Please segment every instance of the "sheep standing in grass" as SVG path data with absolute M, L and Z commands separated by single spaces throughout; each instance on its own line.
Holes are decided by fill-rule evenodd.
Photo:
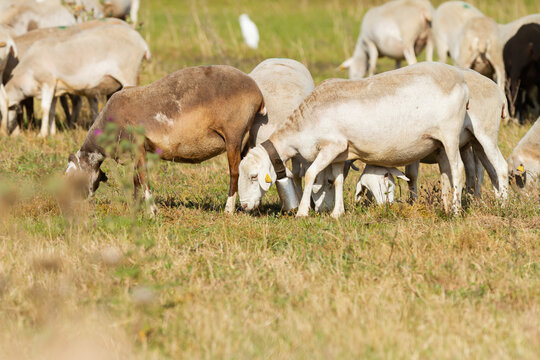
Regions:
M 409 65 L 416 63 L 416 56 L 426 47 L 427 61 L 432 61 L 433 45 L 430 25 L 432 18 L 433 8 L 430 2 L 426 0 L 394 0 L 369 10 L 363 18 L 359 37 L 357 41 L 353 56 L 341 64 L 340 69 L 349 69 L 349 78 L 354 79 L 363 78 L 367 72 L 369 77 L 375 73 L 377 59 L 382 56 L 386 56 L 396 60 L 396 68 L 399 68 L 404 58 Z
M 225 152 L 228 158 L 230 178 L 229 195 L 225 209 L 229 213 L 234 211 L 238 185 L 238 170 L 242 150 L 247 143 L 250 128 L 257 112 L 266 113 L 263 97 L 255 81 L 237 69 L 227 66 L 202 66 L 180 70 L 146 86 L 126 88 L 112 96 L 89 131 L 83 145 L 76 154 L 70 155 L 66 174 L 70 179 L 83 178 L 81 190 L 85 195 L 92 195 L 102 181 L 106 178 L 100 167 L 106 156 L 117 159 L 118 153 L 109 153 L 99 144 L 98 137 L 105 129 L 108 123 L 114 123 L 118 129 L 117 140 L 130 139 L 129 127 L 143 127 L 145 131 L 143 143 L 137 153 L 134 178 L 135 196 L 142 186 L 146 200 L 150 200 L 151 196 L 146 173 L 146 153 L 158 153 L 161 159 L 176 162 L 199 163 Z
M 442 175 L 444 205 L 447 211 L 457 212 L 460 206 L 463 165 L 459 155 L 459 135 L 463 126 L 468 98 L 468 90 L 462 74 L 453 67 L 438 63 L 421 63 L 385 73 L 362 80 L 328 80 L 320 84 L 300 105 L 289 118 L 269 139 L 278 157 L 270 160 L 270 153 L 260 145 L 250 150 L 240 165 L 241 186 L 239 190 L 242 207 L 247 210 L 257 207 L 261 201 L 260 180 L 268 177 L 273 183 L 278 179 L 273 163 L 284 162 L 298 154 L 311 163 L 306 172 L 304 190 L 297 216 L 308 216 L 312 191 L 317 175 L 330 165 L 333 175 L 336 200 L 331 216 L 338 217 L 344 212 L 343 195 L 344 161 L 358 159 L 369 164 L 391 167 L 405 165 L 417 161 L 441 148 L 445 150 L 437 152 Z M 419 96 L 419 94 L 430 94 L 429 98 Z
M 30 97 L 41 97 L 42 122 L 40 136 L 43 137 L 56 132 L 54 114 L 56 97 L 66 93 L 92 97 L 111 94 L 123 87 L 136 85 L 138 73 L 143 58 L 150 59 L 150 53 L 147 44 L 135 30 L 122 25 L 110 25 L 90 29 L 76 33 L 67 40 L 45 39 L 34 45 L 15 68 L 11 78 L 5 85 L 5 91 L 0 91 L 0 108 L 3 120 L 2 131 L 7 134 L 14 126 L 17 111 L 22 101 Z

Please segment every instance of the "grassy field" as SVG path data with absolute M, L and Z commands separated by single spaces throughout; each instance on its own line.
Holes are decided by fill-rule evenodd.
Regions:
M 86 135 L 80 128 L 43 141 L 34 129 L 12 138 L 0 138 L 0 359 L 24 359 L 301 358 L 452 358 L 540 359 L 540 213 L 538 192 L 527 195 L 512 191 L 506 207 L 497 203 L 486 181 L 483 194 L 456 218 L 445 216 L 439 197 L 436 167 L 421 166 L 421 200 L 413 205 L 406 204 L 406 184 L 399 183 L 398 203 L 388 207 L 360 207 L 353 203 L 354 187 L 359 174 L 354 171 L 346 182 L 346 215 L 337 221 L 324 214 L 301 219 L 280 212 L 275 188 L 269 191 L 258 214 L 223 214 L 228 186 L 227 164 L 223 156 L 199 165 L 155 163 L 149 173 L 160 213 L 153 219 L 131 203 L 130 187 L 131 169 L 107 160 L 103 167 L 110 179 L 93 198 L 70 214 L 62 211 L 56 196 L 68 154 L 77 150 Z M 228 63 L 248 72 L 266 57 L 292 57 L 307 64 L 317 83 L 328 77 L 346 76 L 335 68 L 352 53 L 362 15 L 376 1 L 210 1 L 142 0 L 140 18 L 144 23 L 141 31 L 153 51 L 153 61 L 142 68 L 141 83 L 147 83 L 177 69 L 197 64 Z M 540 3 L 534 0 L 500 1 L 473 1 L 478 8 L 502 23 L 540 10 Z M 251 50 L 243 45 L 236 17 L 244 11 L 258 24 L 261 35 L 260 50 Z M 505 125 L 500 131 L 500 148 L 506 158 L 530 126 Z M 392 61 L 381 60 L 378 71 L 393 68 Z

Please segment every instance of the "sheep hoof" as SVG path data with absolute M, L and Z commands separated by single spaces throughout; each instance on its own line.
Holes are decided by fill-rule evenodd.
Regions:
M 228 197 L 225 207 L 225 208 L 224 212 L 227 214 L 233 214 L 235 211 L 236 198 L 237 194 L 236 193 L 233 195 Z

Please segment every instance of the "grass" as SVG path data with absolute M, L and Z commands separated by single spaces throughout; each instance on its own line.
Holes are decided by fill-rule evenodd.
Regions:
M 280 212 L 275 188 L 266 196 L 259 214 L 223 214 L 228 186 L 226 159 L 222 156 L 198 165 L 157 163 L 149 175 L 160 213 L 153 219 L 133 206 L 124 186 L 132 171 L 109 160 L 103 165 L 110 182 L 99 189 L 96 197 L 70 214 L 63 212 L 55 195 L 70 152 L 76 151 L 85 137 L 85 130 L 62 131 L 56 138 L 41 140 L 31 130 L 16 138 L 0 138 L 0 359 L 83 358 L 112 359 L 213 358 L 506 358 L 535 359 L 540 357 L 540 214 L 538 193 L 526 195 L 511 191 L 508 204 L 503 207 L 495 200 L 486 180 L 482 199 L 472 201 L 468 209 L 455 219 L 445 216 L 438 198 L 436 167 L 421 166 L 421 200 L 415 205 L 406 204 L 406 185 L 400 182 L 399 202 L 389 207 L 362 207 L 352 203 L 357 172 L 346 183 L 346 214 L 338 222 L 323 214 L 300 220 Z M 265 57 L 291 57 L 306 62 L 318 83 L 327 77 L 346 76 L 334 70 L 352 51 L 362 15 L 373 2 L 271 1 L 265 3 L 241 1 L 176 2 L 155 0 L 142 2 L 140 18 L 145 22 L 141 31 L 151 46 L 154 57 L 140 75 L 143 84 L 184 66 L 226 62 L 248 72 Z M 501 22 L 540 10 L 536 1 L 478 1 L 475 5 Z M 241 12 L 248 12 L 261 31 L 261 50 L 253 51 L 243 45 L 236 19 Z M 501 128 L 500 147 L 505 158 L 530 126 L 508 125 Z M 379 71 L 394 67 L 390 60 L 381 61 Z

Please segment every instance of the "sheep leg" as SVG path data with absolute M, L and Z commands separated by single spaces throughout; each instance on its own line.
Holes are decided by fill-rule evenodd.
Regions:
M 335 160 L 340 161 L 339 156 L 343 157 L 342 161 L 346 160 L 346 156 L 347 143 L 337 143 L 331 144 L 321 149 L 314 161 L 309 167 L 306 172 L 305 179 L 305 186 L 296 217 L 303 217 L 308 215 L 310 206 L 311 195 L 317 175 L 333 162 Z
M 475 188 L 476 180 L 475 176 L 476 172 L 474 159 L 474 155 L 472 149 L 470 145 L 468 145 L 460 149 L 460 154 L 465 167 L 465 171 L 466 179 L 465 183 L 466 185 L 466 191 L 468 194 L 472 194 Z
M 53 98 L 49 112 L 49 128 L 51 136 L 56 134 L 56 127 L 55 114 L 55 110 L 57 98 L 55 97 L 53 97 Z
M 486 136 L 477 136 L 475 141 L 472 144 L 475 155 L 478 157 L 483 166 L 486 170 L 493 186 L 497 198 L 504 200 L 507 198 L 508 180 L 508 165 L 500 151 L 497 145 Z
M 409 191 L 409 202 L 413 202 L 418 198 L 417 185 L 419 166 L 420 162 L 418 160 L 417 162 L 410 164 L 405 167 L 405 174 L 409 179 L 408 185 Z
M 131 0 L 130 13 L 130 19 L 134 28 L 137 26 L 138 17 L 138 13 L 140 2 L 140 0 Z
M 99 113 L 98 106 L 98 101 L 97 97 L 87 97 L 88 102 L 89 102 L 91 113 L 91 124 L 93 124 Z
M 448 53 L 448 47 L 443 41 L 439 40 L 436 41 L 437 44 L 436 49 L 437 47 L 437 51 L 438 61 L 444 63 L 448 62 L 447 61 Z
M 426 47 L 426 61 L 432 62 L 433 61 L 434 45 L 434 41 L 432 36 L 429 36 L 427 40 Z
M 451 212 L 456 215 L 461 207 L 461 194 L 463 186 L 463 182 L 462 178 L 464 170 L 464 165 L 461 159 L 457 142 L 458 139 L 454 139 L 457 141 L 451 141 L 443 142 L 443 147 L 436 156 L 439 164 L 439 168 L 441 173 L 441 180 L 443 204 L 446 212 Z M 449 201 L 451 189 L 452 191 L 452 200 Z
M 42 119 L 41 130 L 38 137 L 44 138 L 48 135 L 49 127 L 49 121 L 51 106 L 54 97 L 55 87 L 47 84 L 44 84 L 42 88 L 42 96 L 41 103 Z
M 332 217 L 338 219 L 344 212 L 343 188 L 344 178 L 344 163 L 336 163 L 332 164 L 332 172 L 335 180 L 334 181 L 335 201 L 334 208 L 331 214 Z
M 476 177 L 475 188 L 474 192 L 475 196 L 480 197 L 481 193 L 481 187 L 483 182 L 484 174 L 484 168 L 481 162 L 479 157 L 475 154 L 474 156 Z
M 134 201 L 138 201 L 138 192 L 141 187 L 145 188 L 144 189 L 144 199 L 148 207 L 150 213 L 153 217 L 156 214 L 157 208 L 153 200 L 152 194 L 150 190 L 147 178 L 148 176 L 146 159 L 145 155 L 146 155 L 144 148 L 142 148 L 136 160 L 133 179 L 134 185 Z
M 227 201 L 225 207 L 225 213 L 229 214 L 234 213 L 235 209 L 236 202 L 238 189 L 239 166 L 241 159 L 241 140 L 236 142 L 232 141 L 230 142 L 226 141 L 226 149 L 229 166 L 230 180 L 229 191 Z
M 406 46 L 404 50 L 404 56 L 409 66 L 410 65 L 417 63 L 417 62 L 414 49 L 414 44 L 412 44 L 407 46 Z
M 72 95 L 70 93 L 69 97 L 71 100 L 72 105 L 72 109 L 70 121 L 72 127 L 73 127 L 77 124 L 81 109 L 82 105 L 82 99 L 80 96 Z
M 395 69 L 397 69 L 401 68 L 401 61 L 400 59 L 396 59 L 395 62 Z
M 60 98 L 60 102 L 66 118 L 67 125 L 71 128 L 73 124 L 71 123 L 72 114 L 70 113 L 68 99 L 67 101 L 68 96 L 66 95 L 62 95 Z
M 376 46 L 373 42 L 369 41 L 365 41 L 368 47 L 369 67 L 368 72 L 368 76 L 370 76 L 374 75 L 376 69 L 376 65 L 378 57 L 378 51 Z

